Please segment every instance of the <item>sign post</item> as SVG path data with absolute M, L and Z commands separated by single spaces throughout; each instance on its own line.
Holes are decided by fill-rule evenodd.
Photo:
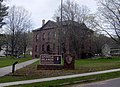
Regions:
M 13 74 L 15 70 L 15 66 L 18 62 L 17 60 L 14 64 L 13 62 L 12 68 L 12 72 Z

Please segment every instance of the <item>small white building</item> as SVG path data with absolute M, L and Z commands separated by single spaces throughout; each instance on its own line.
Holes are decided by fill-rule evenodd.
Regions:
M 107 57 L 112 56 L 120 56 L 120 47 L 118 46 L 114 47 L 112 46 L 107 45 L 109 44 L 105 44 L 102 48 L 102 55 Z
M 120 56 L 120 49 L 118 48 L 111 48 L 110 54 L 112 55 L 110 56 Z
M 102 55 L 108 57 L 110 56 L 111 47 L 110 49 L 109 45 L 105 44 L 102 48 Z
M 4 44 L 1 48 L 2 50 L 0 52 L 0 56 L 5 56 L 6 52 L 6 46 Z

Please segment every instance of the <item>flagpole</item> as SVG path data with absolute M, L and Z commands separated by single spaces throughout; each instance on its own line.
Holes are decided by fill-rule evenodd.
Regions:
M 62 18 L 63 6 L 63 0 L 61 0 L 61 25 L 62 23 Z
M 62 54 L 62 20 L 63 8 L 63 0 L 61 0 L 61 16 L 60 29 L 60 54 Z

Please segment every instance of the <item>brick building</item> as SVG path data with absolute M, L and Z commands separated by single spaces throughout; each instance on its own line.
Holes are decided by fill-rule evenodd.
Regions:
M 91 38 L 93 34 L 93 31 L 87 28 L 85 24 L 80 24 L 76 22 L 70 21 L 63 21 L 62 23 L 62 27 L 61 29 L 61 24 L 58 19 L 57 22 L 51 21 L 50 20 L 45 23 L 45 20 L 42 21 L 43 23 L 42 27 L 37 29 L 33 30 L 33 45 L 32 54 L 33 58 L 39 58 L 40 54 L 61 54 L 67 52 L 73 53 L 77 56 L 75 57 L 80 57 L 78 58 L 88 55 L 88 53 L 93 52 L 92 49 L 92 38 Z

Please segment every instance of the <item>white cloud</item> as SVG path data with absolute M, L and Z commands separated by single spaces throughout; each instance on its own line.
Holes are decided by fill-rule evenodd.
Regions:
M 10 6 L 14 5 L 19 6 L 21 6 L 28 10 L 32 15 L 32 19 L 35 25 L 35 28 L 40 27 L 42 23 L 41 24 L 42 19 L 45 19 L 47 22 L 47 20 L 51 20 L 55 10 L 57 9 L 60 4 L 60 0 L 23 0 L 25 1 L 21 0 L 12 0 L 11 2 L 9 1 Z M 78 4 L 82 5 L 82 4 L 86 5 L 90 8 L 91 8 L 93 12 L 96 8 L 96 4 L 94 0 L 76 0 L 74 1 L 78 2 Z M 66 0 L 62 0 L 64 1 Z
M 77 2 L 81 5 L 85 5 L 89 8 L 91 8 L 89 9 L 93 12 L 95 12 L 97 8 L 97 4 L 95 0 L 76 0 L 76 2 Z

